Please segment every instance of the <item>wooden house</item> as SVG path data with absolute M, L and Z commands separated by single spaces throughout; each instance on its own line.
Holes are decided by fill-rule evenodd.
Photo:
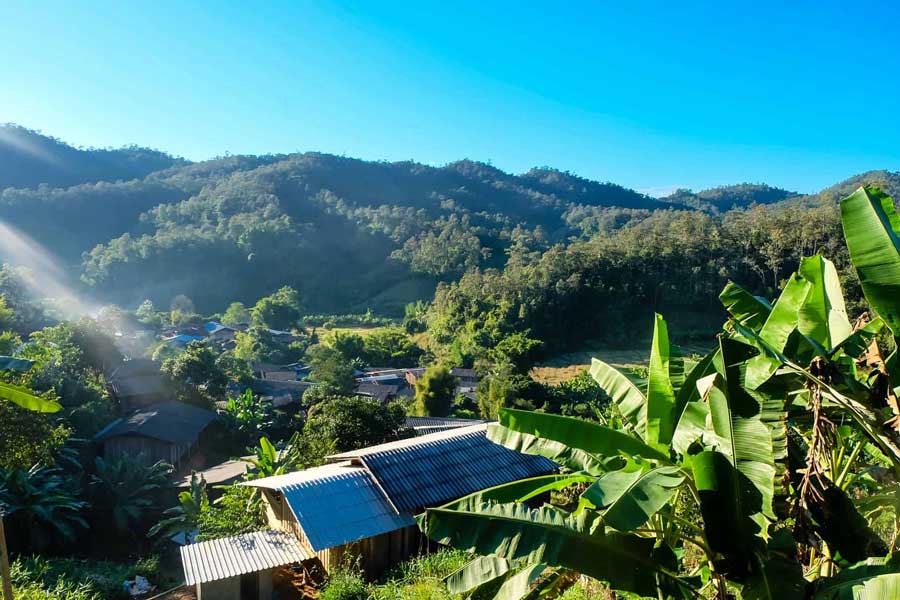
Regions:
M 429 543 L 420 533 L 412 517 L 427 507 L 439 505 L 486 488 L 556 471 L 557 465 L 544 457 L 521 454 L 492 442 L 486 437 L 487 423 L 464 427 L 453 427 L 448 430 L 332 456 L 330 464 L 289 474 L 248 481 L 240 484 L 260 489 L 266 502 L 269 525 L 273 530 L 290 535 L 309 556 L 301 562 L 310 569 L 329 571 L 356 560 L 368 577 L 375 578 L 391 566 L 429 548 Z M 182 560 L 187 574 L 190 561 L 204 560 L 196 544 L 182 548 Z M 200 590 L 198 596 L 206 600 L 230 597 Z
M 101 444 L 103 456 L 113 459 L 125 456 L 138 460 L 147 465 L 151 465 L 161 460 L 168 462 L 178 469 L 183 461 L 197 450 L 202 434 L 216 418 L 215 413 L 180 402 L 170 402 L 147 407 L 137 411 L 126 417 L 115 420 L 97 434 L 94 439 Z
M 174 395 L 167 385 L 160 371 L 158 363 L 148 359 L 131 359 L 123 363 L 108 376 L 108 387 L 110 394 L 116 401 L 123 412 L 129 412 L 174 400 Z

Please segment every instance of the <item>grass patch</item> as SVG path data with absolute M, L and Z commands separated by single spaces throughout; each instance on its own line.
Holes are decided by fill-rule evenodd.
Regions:
M 145 577 L 154 584 L 159 581 L 159 562 L 157 557 L 143 558 L 133 564 L 129 564 L 68 558 L 49 558 L 37 557 L 18 559 L 11 566 L 11 579 L 17 600 L 92 600 L 125 599 L 130 597 L 123 589 L 123 583 L 127 580 L 132 580 L 137 574 Z

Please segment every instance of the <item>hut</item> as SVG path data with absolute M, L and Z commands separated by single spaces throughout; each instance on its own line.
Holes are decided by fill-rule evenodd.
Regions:
M 329 464 L 288 474 L 248 481 L 240 484 L 260 489 L 267 506 L 267 516 L 270 529 L 292 536 L 310 557 L 301 561 L 308 569 L 329 571 L 355 560 L 369 578 L 375 578 L 389 567 L 429 547 L 428 542 L 420 533 L 412 516 L 426 508 L 442 504 L 489 487 L 553 472 L 559 467 L 544 457 L 522 454 L 490 441 L 486 436 L 487 423 L 481 423 L 331 456 Z M 209 600 L 214 597 L 203 591 L 203 600 Z
M 178 468 L 185 457 L 190 456 L 198 447 L 201 435 L 216 418 L 215 413 L 180 402 L 167 402 L 139 410 L 126 417 L 115 420 L 95 435 L 95 440 L 101 444 L 103 455 L 108 458 L 127 456 L 149 465 L 161 460 L 168 462 Z

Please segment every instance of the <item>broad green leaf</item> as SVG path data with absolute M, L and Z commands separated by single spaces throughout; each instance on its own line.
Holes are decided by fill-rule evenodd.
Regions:
M 421 529 L 429 537 L 439 543 L 481 554 L 492 554 L 510 561 L 524 560 L 531 564 L 538 563 L 570 569 L 608 583 L 613 589 L 656 597 L 660 581 L 665 593 L 682 595 L 689 584 L 659 564 L 653 557 L 654 539 L 605 530 L 594 511 L 584 511 L 576 518 L 551 508 L 532 510 L 521 504 L 486 504 L 473 511 L 456 511 L 439 508 L 429 509 L 417 518 Z
M 59 403 L 47 400 L 34 395 L 32 391 L 24 387 L 0 382 L 0 398 L 7 400 L 27 410 L 42 413 L 55 413 L 63 408 Z
M 765 300 L 751 294 L 739 285 L 729 281 L 719 296 L 719 298 L 726 310 L 734 319 L 755 331 L 759 331 L 763 326 L 772 310 L 771 304 Z
M 808 281 L 794 273 L 787 283 L 758 335 L 758 339 L 769 348 L 771 352 L 763 353 L 749 361 L 747 368 L 747 384 L 751 389 L 755 389 L 767 381 L 776 371 L 781 363 L 771 357 L 772 353 L 783 353 L 786 347 L 791 333 L 797 328 L 800 308 L 808 295 L 810 285 Z
M 512 568 L 509 560 L 489 555 L 476 558 L 457 571 L 446 577 L 444 581 L 451 594 L 463 594 L 506 575 Z
M 664 506 L 669 502 L 685 479 L 677 467 L 659 467 L 646 472 L 639 471 L 631 472 L 615 471 L 605 475 L 595 482 L 582 494 L 583 498 L 602 511 L 604 522 L 611 527 L 620 531 L 631 531 L 643 525 Z
M 600 475 L 615 467 L 615 462 L 610 465 L 611 457 L 599 457 L 579 449 L 571 447 L 561 442 L 542 438 L 520 432 L 495 424 L 488 425 L 487 437 L 494 442 L 522 453 L 536 455 L 545 457 L 572 471 L 582 471 L 595 475 Z
M 549 491 L 557 491 L 575 484 L 593 482 L 597 478 L 590 475 L 548 475 L 520 480 L 482 490 L 446 504 L 442 507 L 449 509 L 458 510 L 468 510 L 488 502 L 499 503 L 524 502 Z
M 884 321 L 879 317 L 877 317 L 848 336 L 833 352 L 842 351 L 852 358 L 856 359 L 866 352 L 873 339 L 879 334 L 884 327 Z
M 537 437 L 556 441 L 603 459 L 626 456 L 669 462 L 669 456 L 649 446 L 637 438 L 613 429 L 575 418 L 520 410 L 502 409 L 499 416 L 500 425 L 516 431 Z
M 653 338 L 649 366 L 646 415 L 647 423 L 644 439 L 647 444 L 664 452 L 671 441 L 675 425 L 675 393 L 670 377 L 670 367 L 671 353 L 666 322 L 660 314 L 655 314 Z
M 868 302 L 896 336 L 900 336 L 900 218 L 894 208 L 892 199 L 875 187 L 860 187 L 856 192 L 841 201 L 842 224 L 851 260 L 857 272 L 863 292 Z
M 534 565 L 528 565 L 519 572 L 507 578 L 495 595 L 493 600 L 519 600 L 525 597 L 532 591 L 534 583 L 542 577 L 548 570 L 547 564 L 536 564 Z
M 608 396 L 612 399 L 626 423 L 643 439 L 646 433 L 646 398 L 641 390 L 632 379 L 615 368 L 604 362 L 594 357 L 589 373 Z
M 672 439 L 672 446 L 678 454 L 684 454 L 691 443 L 700 438 L 705 427 L 706 416 L 709 408 L 702 401 L 704 394 L 698 388 L 698 382 L 714 371 L 714 359 L 718 349 L 708 354 L 691 368 L 677 392 L 674 412 L 676 424 Z
M 766 411 L 765 396 L 745 388 L 745 370 L 752 348 L 734 340 L 721 339 L 721 363 L 718 367 L 719 374 L 707 395 L 713 434 L 704 439 L 707 444 L 727 457 L 732 465 L 753 484 L 761 496 L 760 513 L 774 520 L 772 505 L 775 487 L 775 452 L 773 447 L 774 427 L 781 426 L 781 414 Z
M 754 572 L 745 584 L 741 592 L 741 600 L 802 600 L 807 598 L 806 591 L 807 583 L 804 578 L 802 565 L 797 559 L 797 545 L 790 530 L 785 528 L 775 532 L 765 550 L 765 555 L 755 562 Z
M 802 259 L 798 273 L 810 284 L 808 295 L 799 311 L 798 329 L 803 334 L 822 345 L 827 351 L 831 351 L 845 340 L 852 332 L 852 326 L 848 318 L 837 271 L 832 262 L 817 255 Z
M 882 600 L 900 598 L 900 567 L 897 556 L 889 556 L 885 558 L 877 557 L 867 559 L 843 570 L 836 576 L 818 581 L 813 600 Z

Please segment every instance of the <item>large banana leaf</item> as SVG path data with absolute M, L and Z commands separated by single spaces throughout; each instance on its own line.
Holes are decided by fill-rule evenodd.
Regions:
M 589 475 L 548 475 L 520 480 L 481 490 L 443 505 L 443 508 L 457 510 L 469 510 L 487 502 L 498 503 L 524 502 L 549 491 L 560 490 L 575 484 L 594 482 L 596 477 Z
M 0 398 L 7 400 L 27 410 L 43 413 L 55 413 L 62 409 L 62 406 L 57 402 L 44 399 L 34 395 L 32 391 L 24 387 L 0 382 Z
M 510 561 L 495 556 L 487 555 L 476 558 L 460 569 L 445 578 L 445 583 L 452 594 L 461 594 L 469 592 L 480 586 L 504 576 L 513 568 Z
M 684 477 L 677 467 L 658 467 L 645 472 L 638 470 L 632 472 L 618 471 L 608 473 L 594 483 L 582 494 L 582 498 L 598 508 L 602 508 L 604 522 L 609 526 L 620 531 L 631 531 L 643 525 L 670 501 L 684 481 Z
M 726 456 L 737 471 L 751 482 L 761 496 L 760 513 L 774 520 L 772 505 L 775 487 L 775 451 L 773 447 L 774 428 L 783 426 L 779 413 L 774 414 L 764 406 L 765 398 L 761 393 L 753 393 L 745 387 L 747 361 L 753 351 L 751 347 L 733 340 L 722 338 L 720 342 L 721 354 L 721 364 L 717 366 L 719 373 L 707 395 L 712 431 L 705 439 L 706 444 Z
M 837 271 L 832 262 L 818 255 L 802 259 L 798 273 L 810 284 L 809 292 L 799 311 L 798 329 L 806 336 L 830 351 L 840 345 L 852 332 L 852 326 L 848 318 Z
M 892 199 L 875 187 L 862 187 L 841 201 L 842 224 L 851 260 L 857 272 L 866 299 L 895 335 L 900 337 L 900 218 L 894 208 Z
M 668 462 L 669 456 L 649 446 L 635 437 L 607 427 L 575 418 L 520 410 L 502 409 L 499 416 L 499 423 L 503 427 L 540 438 L 556 441 L 604 459 L 622 456 L 637 457 Z M 488 429 L 489 438 L 494 435 L 495 426 Z
M 758 334 L 758 338 L 768 346 L 769 352 L 761 354 L 748 361 L 746 383 L 750 389 L 755 389 L 767 381 L 776 371 L 781 363 L 771 357 L 771 353 L 783 353 L 787 345 L 791 334 L 798 326 L 800 309 L 809 293 L 810 283 L 797 274 L 792 275 Z
M 635 381 L 609 364 L 594 358 L 589 373 L 598 384 L 616 405 L 627 426 L 643 439 L 646 434 L 646 397 Z
M 672 350 L 669 341 L 666 322 L 660 314 L 655 314 L 654 328 L 649 367 L 646 409 L 646 432 L 644 439 L 647 444 L 665 453 L 671 441 L 675 427 L 675 393 L 670 376 L 670 369 Z
M 764 300 L 750 293 L 740 286 L 729 281 L 718 297 L 727 311 L 735 320 L 758 332 L 763 326 L 772 310 L 771 304 Z
M 494 442 L 522 453 L 543 456 L 572 471 L 581 471 L 595 475 L 600 475 L 618 466 L 616 462 L 617 457 L 599 457 L 579 449 L 571 447 L 559 441 L 542 438 L 510 429 L 499 425 L 493 424 L 488 427 L 487 437 Z
M 550 508 L 532 510 L 521 504 L 486 504 L 472 511 L 457 511 L 440 508 L 429 509 L 418 517 L 419 526 L 427 536 L 439 543 L 481 554 L 492 554 L 507 560 L 523 560 L 531 564 L 544 563 L 551 566 L 567 568 L 608 583 L 614 589 L 654 597 L 661 586 L 667 594 L 683 595 L 690 584 L 663 567 L 653 557 L 654 540 L 605 530 L 594 511 L 584 511 L 576 518 Z
M 507 578 L 494 596 L 492 600 L 519 600 L 526 597 L 533 589 L 534 583 L 543 577 L 550 569 L 546 564 L 536 564 L 534 565 L 528 565 L 519 572 Z
M 817 589 L 813 597 L 814 600 L 883 600 L 900 598 L 900 565 L 896 556 L 890 556 L 886 558 L 870 558 L 843 570 L 837 575 L 831 578 L 817 581 Z
M 677 392 L 674 412 L 676 424 L 672 439 L 672 447 L 679 454 L 684 454 L 692 443 L 701 437 L 705 429 L 706 418 L 709 412 L 708 408 L 698 387 L 698 382 L 714 371 L 714 360 L 718 350 L 708 354 L 702 359 L 689 371 Z

